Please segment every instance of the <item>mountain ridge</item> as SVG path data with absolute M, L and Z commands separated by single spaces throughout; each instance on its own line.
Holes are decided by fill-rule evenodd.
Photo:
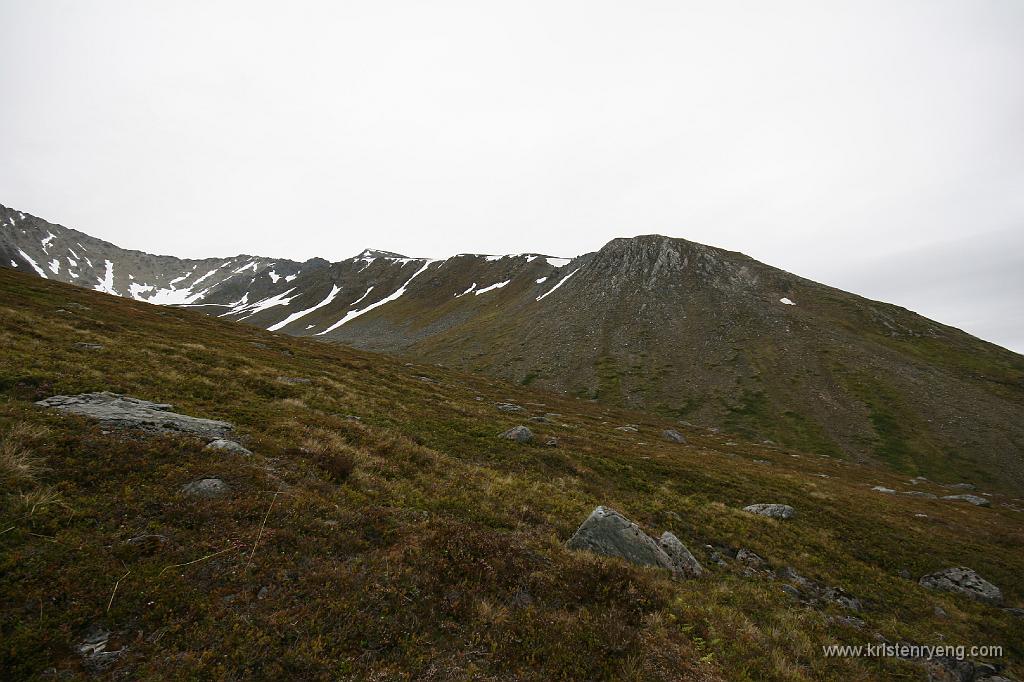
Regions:
M 0 206 L 0 255 L 3 266 L 150 302 L 178 305 L 274 331 L 398 354 L 625 407 L 650 410 L 661 415 L 834 456 L 882 461 L 905 472 L 1024 489 L 1024 357 L 892 304 L 868 300 L 767 265 L 741 253 L 657 234 L 613 239 L 597 251 L 566 259 L 536 254 L 489 255 L 461 254 L 442 260 L 409 257 L 367 248 L 355 257 L 333 263 L 315 258 L 300 262 L 241 254 L 227 259 L 180 259 L 122 250 L 109 243 Z

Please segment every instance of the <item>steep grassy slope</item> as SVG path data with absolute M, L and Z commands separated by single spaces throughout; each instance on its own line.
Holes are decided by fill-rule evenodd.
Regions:
M 876 484 L 907 490 L 907 477 L 826 457 L 742 442 L 734 436 L 690 429 L 690 445 L 670 445 L 657 436 L 671 420 L 308 340 L 280 336 L 183 310 L 164 309 L 0 270 L 0 433 L 3 449 L 24 466 L 4 468 L 0 486 L 0 678 L 83 677 L 90 668 L 75 648 L 96 625 L 114 633 L 107 650 L 127 649 L 100 674 L 129 679 L 846 679 L 924 679 L 921 666 L 892 659 L 824 658 L 822 644 L 873 642 L 878 633 L 892 641 L 1002 645 L 1008 674 L 1024 675 L 1022 621 L 1005 611 L 921 588 L 915 578 L 936 569 L 965 563 L 1002 588 L 1009 606 L 1024 600 L 1024 529 L 1018 503 L 995 494 L 990 508 L 873 492 Z M 170 403 L 183 413 L 232 421 L 252 457 L 210 452 L 195 438 L 113 430 L 37 408 L 34 399 L 99 389 Z M 564 542 L 596 504 L 611 505 L 652 531 L 672 530 L 710 570 L 704 578 L 679 582 L 660 572 L 564 549 Z M 721 568 L 710 562 L 704 545 L 752 549 L 777 568 L 790 565 L 809 578 L 843 588 L 864 602 L 862 630 L 833 619 L 845 613 L 835 605 L 810 607 L 791 600 L 768 571 L 749 571 L 732 559 Z M 549 423 L 531 423 L 540 436 L 560 439 L 556 448 L 500 441 L 494 435 L 525 418 L 496 410 L 496 402 L 512 399 L 534 414 L 561 413 Z M 226 480 L 230 494 L 201 501 L 181 494 L 181 485 L 208 475 Z M 752 502 L 785 502 L 798 508 L 798 518 L 783 523 L 739 511 Z M 144 549 L 125 542 L 144 533 L 165 535 L 168 543 Z M 625 422 L 639 425 L 637 434 L 614 429 Z M 351 475 L 335 464 L 354 461 Z M 925 482 L 919 489 L 949 492 Z

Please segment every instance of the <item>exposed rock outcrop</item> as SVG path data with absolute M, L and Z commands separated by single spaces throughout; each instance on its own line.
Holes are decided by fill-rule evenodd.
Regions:
M 169 411 L 174 406 L 167 404 L 155 403 L 111 392 L 97 392 L 77 395 L 58 395 L 38 401 L 37 405 L 95 419 L 108 426 L 139 429 L 160 432 L 185 432 L 209 439 L 223 438 L 233 429 L 232 425 L 226 422 L 189 416 Z
M 951 567 L 925 576 L 920 579 L 919 584 L 930 589 L 961 594 L 976 601 L 996 605 L 1002 603 L 1003 597 L 1001 590 L 997 587 L 983 578 L 970 568 L 964 567 Z

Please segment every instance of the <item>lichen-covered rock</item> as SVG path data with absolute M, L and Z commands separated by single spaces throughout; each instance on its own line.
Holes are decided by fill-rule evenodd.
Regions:
M 571 549 L 583 550 L 606 556 L 623 558 L 635 564 L 659 567 L 671 571 L 675 568 L 672 560 L 656 541 L 641 530 L 639 526 L 612 509 L 598 505 L 567 542 L 566 546 Z
M 699 577 L 703 575 L 704 569 L 689 550 L 673 533 L 665 531 L 657 542 L 661 548 L 669 557 L 674 567 L 673 573 L 681 577 Z
M 997 605 L 1003 602 L 1003 596 L 1000 589 L 984 579 L 971 569 L 966 567 L 951 567 L 925 576 L 920 579 L 919 584 L 927 588 L 942 591 L 961 594 L 979 602 Z
M 252 452 L 240 444 L 234 441 L 226 439 L 216 439 L 208 444 L 204 449 L 209 450 L 220 451 L 247 456 L 252 454 Z
M 215 478 L 204 478 L 189 483 L 182 487 L 182 492 L 189 495 L 198 497 L 209 498 L 219 497 L 227 493 L 230 489 L 223 480 Z
M 669 442 L 680 444 L 685 444 L 688 442 L 685 436 L 673 429 L 665 429 L 662 433 L 663 439 Z
M 511 440 L 521 443 L 528 443 L 532 441 L 534 436 L 531 430 L 525 426 L 519 425 L 500 434 L 500 438 Z
M 91 418 L 111 427 L 136 428 L 149 431 L 180 432 L 191 433 L 204 438 L 214 439 L 225 437 L 233 428 L 230 423 L 185 415 L 171 412 L 172 405 L 155 403 L 111 392 L 98 392 L 76 395 L 58 395 L 38 401 L 37 405 Z
M 796 513 L 795 509 L 789 505 L 772 503 L 760 503 L 750 505 L 744 508 L 744 511 L 755 514 L 782 520 L 787 520 L 793 518 Z

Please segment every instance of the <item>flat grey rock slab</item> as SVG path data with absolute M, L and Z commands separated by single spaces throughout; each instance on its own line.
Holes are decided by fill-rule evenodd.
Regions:
M 920 579 L 919 584 L 929 589 L 955 593 L 964 595 L 976 601 L 996 605 L 1001 604 L 1004 599 L 1000 589 L 980 576 L 972 569 L 965 567 L 951 567 L 925 576 Z
M 311 384 L 311 379 L 303 377 L 280 376 L 276 378 L 279 382 L 287 384 L 296 385 Z
M 771 503 L 761 503 L 745 506 L 744 511 L 755 514 L 783 520 L 787 520 L 793 518 L 796 514 L 795 509 L 788 505 Z
M 223 438 L 233 429 L 232 425 L 226 422 L 189 416 L 170 411 L 173 405 L 151 402 L 111 392 L 96 392 L 76 395 L 58 395 L 38 401 L 36 405 L 55 409 L 68 413 L 95 419 L 108 426 L 139 429 L 158 432 L 185 432 L 209 439 Z
M 940 499 L 946 500 L 967 502 L 974 505 L 984 507 L 990 507 L 991 503 L 987 498 L 969 494 L 961 494 L 957 495 L 944 496 Z
M 673 571 L 675 567 L 672 560 L 657 542 L 641 530 L 639 526 L 612 509 L 598 505 L 567 542 L 566 546 L 571 549 L 587 551 L 605 556 L 621 558 L 638 565 L 653 566 Z

